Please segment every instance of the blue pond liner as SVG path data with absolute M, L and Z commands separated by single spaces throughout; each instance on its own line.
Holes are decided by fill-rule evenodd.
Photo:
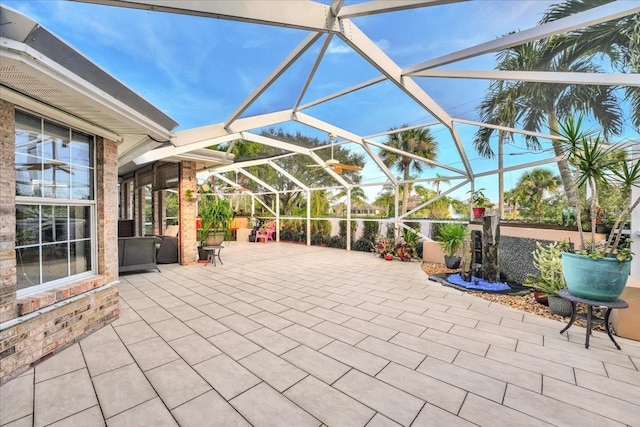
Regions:
M 508 284 L 501 282 L 494 283 L 488 282 L 484 279 L 473 276 L 470 282 L 464 281 L 459 273 L 447 276 L 446 280 L 450 283 L 459 286 L 469 289 L 477 290 L 490 291 L 496 292 L 501 291 L 509 290 L 511 288 Z

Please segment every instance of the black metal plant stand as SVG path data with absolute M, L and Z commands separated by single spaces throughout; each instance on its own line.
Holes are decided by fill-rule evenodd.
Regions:
M 630 307 L 627 302 L 619 298 L 615 301 L 611 302 L 596 301 L 582 298 L 572 295 L 568 290 L 564 289 L 558 292 L 558 296 L 571 301 L 572 309 L 571 319 L 565 328 L 560 331 L 561 334 L 568 330 L 573 324 L 577 317 L 587 320 L 587 328 L 586 333 L 585 348 L 589 348 L 589 340 L 592 329 L 592 322 L 604 322 L 606 333 L 619 351 L 621 348 L 615 340 L 611 332 L 609 322 L 610 313 L 614 309 L 622 309 Z M 593 315 L 593 306 L 607 308 L 604 318 Z M 587 314 L 576 313 L 576 303 L 587 305 Z

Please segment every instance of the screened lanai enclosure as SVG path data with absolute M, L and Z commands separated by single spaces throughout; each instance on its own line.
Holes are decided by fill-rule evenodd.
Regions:
M 519 173 L 545 165 L 557 172 L 558 153 L 551 142 L 560 138 L 548 130 L 556 119 L 583 113 L 594 126 L 600 121 L 588 108 L 565 102 L 533 117 L 516 113 L 502 115 L 509 108 L 533 111 L 525 97 L 492 110 L 485 105 L 492 90 L 512 88 L 519 83 L 536 83 L 538 89 L 565 93 L 591 87 L 595 98 L 606 92 L 619 98 L 620 125 L 608 134 L 610 141 L 638 149 L 638 86 L 637 30 L 640 5 L 632 1 L 565 2 L 570 6 L 545 14 L 555 2 L 500 2 L 440 0 L 348 1 L 277 1 L 92 0 L 83 2 L 131 9 L 131 19 L 141 19 L 144 27 L 167 28 L 168 37 L 180 35 L 191 60 L 161 64 L 179 82 L 165 89 L 165 106 L 179 123 L 193 125 L 177 131 L 167 142 L 152 139 L 119 145 L 120 177 L 148 177 L 139 182 L 150 184 L 154 163 L 190 161 L 195 164 L 198 182 L 214 182 L 216 191 L 234 200 L 235 207 L 253 216 L 258 213 L 278 219 L 296 217 L 306 220 L 307 240 L 310 244 L 310 221 L 318 217 L 312 208 L 315 193 L 322 191 L 342 199 L 342 210 L 328 214 L 351 220 L 354 211 L 352 192 L 365 193 L 367 213 L 374 213 L 398 231 L 422 209 L 448 196 L 465 201 L 468 192 L 483 188 L 497 214 L 504 214 L 505 190 L 513 187 Z M 632 55 L 622 68 L 593 46 L 595 66 L 579 69 L 557 63 L 558 57 L 535 64 L 513 61 L 505 67 L 505 56 L 549 40 L 578 39 L 582 31 L 595 28 L 611 31 L 635 21 L 636 33 L 628 33 Z M 436 145 L 431 153 L 412 145 L 417 132 L 427 132 Z M 391 209 L 382 211 L 371 202 L 383 192 L 391 197 Z M 417 201 L 409 204 L 408 188 L 432 189 Z M 168 189 L 180 176 L 178 168 L 155 189 Z M 207 82 L 195 78 L 191 69 L 207 68 Z M 174 186 L 179 201 L 185 199 L 184 187 Z M 152 62 L 172 61 L 171 53 L 165 58 L 145 58 Z M 632 230 L 640 230 L 640 217 L 634 215 Z M 294 215 L 291 208 L 294 198 L 299 209 Z M 351 228 L 347 227 L 347 246 L 349 250 Z M 205 100 L 194 103 L 194 92 Z M 393 143 L 406 137 L 405 145 Z M 612 43 L 611 51 L 621 47 Z

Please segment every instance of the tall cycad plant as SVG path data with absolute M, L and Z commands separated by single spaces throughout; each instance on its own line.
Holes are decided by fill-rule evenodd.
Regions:
M 411 129 L 390 134 L 388 139 L 385 144 L 389 147 L 405 151 L 422 157 L 429 160 L 436 160 L 438 149 L 438 145 L 430 131 L 427 127 L 426 129 Z M 410 179 L 412 171 L 418 174 L 422 173 L 424 166 L 429 164 L 420 161 L 412 157 L 403 155 L 392 151 L 382 150 L 380 156 L 387 167 L 395 168 L 402 173 L 404 182 L 403 186 L 402 211 L 403 215 L 407 212 L 410 189 L 410 185 L 407 181 Z M 406 123 L 402 128 L 409 127 Z
M 482 122 L 510 126 L 516 123 L 521 125 L 524 130 L 542 132 L 546 126 L 551 134 L 558 134 L 558 119 L 563 120 L 577 113 L 589 114 L 598 122 L 605 137 L 620 134 L 623 128 L 622 112 L 613 87 L 514 81 L 493 81 L 486 96 L 478 108 Z M 549 57 L 555 42 L 545 39 L 513 47 L 500 52 L 496 69 L 501 70 L 572 72 L 589 73 L 597 73 L 601 69 L 592 63 L 590 57 L 577 57 L 570 47 Z M 561 156 L 558 166 L 565 193 L 570 205 L 575 205 L 579 201 L 568 163 L 563 156 L 564 146 L 560 140 L 553 140 L 552 145 L 556 156 Z M 476 149 L 481 155 L 491 158 L 495 155 L 490 146 L 490 138 L 496 130 L 488 128 L 481 128 L 475 133 L 474 142 Z M 540 145 L 537 136 L 525 135 L 525 141 L 529 149 L 539 149 Z
M 636 201 L 632 202 L 631 190 L 633 186 L 640 186 L 640 164 L 627 158 L 621 147 L 608 142 L 594 132 L 581 130 L 582 118 L 574 119 L 569 117 L 565 122 L 561 123 L 559 133 L 565 140 L 565 159 L 574 167 L 576 183 L 578 187 L 587 185 L 590 191 L 589 208 L 591 219 L 591 241 L 586 247 L 580 216 L 580 205 L 576 204 L 576 220 L 580 234 L 582 248 L 593 258 L 604 257 L 615 253 L 620 262 L 630 256 L 630 251 L 618 251 L 620 239 L 619 227 L 624 224 L 631 211 L 640 204 L 640 196 Z M 622 187 L 623 191 L 629 193 L 628 203 L 619 215 L 608 239 L 604 247 L 596 248 L 595 237 L 599 190 L 608 185 L 616 185 Z

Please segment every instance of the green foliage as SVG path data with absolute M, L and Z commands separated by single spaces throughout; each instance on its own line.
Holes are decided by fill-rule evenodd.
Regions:
M 430 160 L 435 160 L 438 152 L 438 144 L 429 128 L 415 128 L 389 134 L 388 140 L 385 143 L 387 146 L 420 156 Z M 382 150 L 380 156 L 383 162 L 390 168 L 394 168 L 403 174 L 403 180 L 408 181 L 412 173 L 421 174 L 425 166 L 432 167 L 432 164 L 426 164 L 414 158 L 402 155 L 392 151 Z M 403 214 L 407 212 L 410 184 L 404 181 L 401 207 Z M 400 128 L 409 128 L 408 124 L 404 124 Z
M 301 211 L 306 203 L 305 193 L 289 191 L 298 189 L 297 185 L 268 165 L 249 166 L 246 170 L 282 193 L 279 194 L 281 211 L 286 215 Z M 337 181 L 322 169 L 311 169 L 306 166 L 312 163 L 308 156 L 296 155 L 277 159 L 273 161 L 310 187 L 323 187 L 335 185 Z M 322 141 L 317 138 L 304 135 L 299 132 L 293 134 L 280 129 L 271 128 L 260 133 L 264 136 L 303 147 L 312 148 L 325 146 L 328 147 L 314 152 L 325 161 L 331 157 L 328 141 Z M 246 141 L 235 141 L 232 151 L 236 156 L 236 162 L 261 158 L 274 157 L 285 153 L 284 150 Z M 341 146 L 334 146 L 334 158 L 343 163 L 364 167 L 364 155 L 347 149 Z M 326 214 L 328 209 L 327 196 L 326 191 L 316 190 L 312 192 L 312 213 L 317 216 Z M 357 184 L 361 181 L 360 171 L 345 170 L 341 175 L 348 183 Z M 242 186 L 256 193 L 268 192 L 268 190 L 252 180 L 246 180 Z M 260 196 L 266 205 L 275 208 L 275 196 L 271 194 L 264 194 Z M 216 146 L 218 150 L 224 151 L 228 150 L 228 144 Z
M 327 247 L 346 249 L 346 238 L 345 238 L 338 236 L 331 236 L 327 241 Z
M 403 228 L 401 232 L 402 239 L 406 245 L 407 245 L 411 248 L 414 253 L 416 252 L 416 245 L 419 239 L 419 237 L 415 232 Z
M 352 248 L 354 251 L 371 252 L 375 249 L 374 248 L 372 241 L 368 239 L 362 238 L 357 240 L 352 244 Z
M 565 243 L 555 242 L 545 246 L 538 242 L 536 242 L 537 249 L 533 253 L 534 260 L 533 264 L 539 271 L 541 275 L 528 275 L 523 285 L 533 288 L 549 296 L 556 296 L 558 292 L 566 286 L 562 270 L 561 254 L 565 247 Z
M 368 240 L 372 243 L 375 239 L 375 236 L 379 233 L 380 225 L 379 221 L 364 221 L 363 228 L 363 232 L 362 239 Z
M 470 233 L 468 229 L 461 223 L 446 223 L 441 226 L 437 240 L 446 255 L 451 256 L 455 256 L 463 246 L 464 239 L 468 237 Z
M 395 246 L 393 239 L 381 235 L 377 235 L 375 239 L 374 244 L 376 253 L 381 254 L 391 254 Z
M 346 239 L 347 229 L 346 230 L 346 225 L 347 221 L 345 220 L 340 220 L 339 223 L 339 236 L 342 238 Z M 357 222 L 355 221 L 351 221 L 350 225 L 351 229 L 351 231 L 350 229 L 352 241 L 354 239 L 357 226 Z
M 204 193 L 198 203 L 198 215 L 201 219 L 201 226 L 199 240 L 204 242 L 210 231 L 225 230 L 225 234 L 229 229 L 230 222 L 233 218 L 233 211 L 228 200 L 218 196 Z
M 327 237 L 323 236 L 324 235 L 317 233 L 315 233 L 311 235 L 311 245 L 319 245 L 324 244 L 327 239 Z
M 564 157 L 574 170 L 574 174 L 577 186 L 588 186 L 591 192 L 589 207 L 591 242 L 597 241 L 595 236 L 598 214 L 601 209 L 600 198 L 601 190 L 612 185 L 628 190 L 635 186 L 640 186 L 640 164 L 632 159 L 628 159 L 623 148 L 607 142 L 600 136 L 591 131 L 581 131 L 582 117 L 576 119 L 570 118 L 560 124 L 559 135 L 563 136 L 565 149 Z M 640 196 L 633 203 L 630 197 L 623 210 L 619 215 L 607 240 L 606 244 L 598 246 L 585 244 L 585 239 L 581 222 L 581 207 L 578 200 L 575 208 L 578 215 L 577 222 L 580 235 L 582 248 L 593 258 L 606 257 L 615 255 L 619 260 L 625 260 L 630 258 L 632 254 L 626 251 L 619 251 L 620 239 L 620 233 L 615 233 L 619 226 L 625 223 L 633 209 L 640 204 Z
M 325 238 L 329 237 L 331 230 L 331 222 L 328 220 L 311 220 L 311 234 L 318 234 Z
M 489 205 L 489 199 L 483 194 L 484 188 L 482 188 L 475 191 L 471 190 L 467 192 L 469 195 L 469 203 L 471 203 L 473 207 L 485 207 Z

